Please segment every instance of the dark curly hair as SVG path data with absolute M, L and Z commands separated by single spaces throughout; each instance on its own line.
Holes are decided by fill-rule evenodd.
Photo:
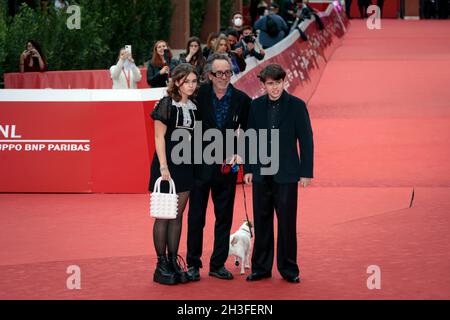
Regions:
M 174 68 L 171 72 L 171 78 L 168 85 L 167 93 L 174 101 L 178 102 L 181 100 L 182 96 L 176 83 L 181 80 L 181 85 L 183 85 L 186 79 L 191 73 L 195 74 L 199 81 L 199 76 L 194 66 L 188 63 L 181 63 Z M 191 98 L 196 96 L 199 87 L 197 84 L 197 87 Z

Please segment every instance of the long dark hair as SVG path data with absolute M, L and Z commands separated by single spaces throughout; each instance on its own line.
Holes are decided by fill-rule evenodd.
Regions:
M 173 100 L 177 102 L 181 100 L 182 96 L 180 92 L 179 88 L 176 84 L 176 82 L 181 80 L 181 86 L 188 76 L 192 73 L 194 73 L 199 81 L 199 76 L 195 68 L 191 64 L 187 63 L 181 63 L 174 68 L 171 73 L 171 77 L 168 86 L 167 93 Z M 192 96 L 195 97 L 199 87 L 199 83 L 196 89 Z
M 201 42 L 199 38 L 197 37 L 192 37 L 188 40 L 187 44 L 186 55 L 188 55 L 190 50 L 190 47 L 191 43 L 195 42 L 198 44 L 199 48 L 199 49 L 196 53 L 192 58 L 190 62 L 193 66 L 200 66 L 202 69 L 206 62 L 204 57 L 203 56 L 201 48 Z

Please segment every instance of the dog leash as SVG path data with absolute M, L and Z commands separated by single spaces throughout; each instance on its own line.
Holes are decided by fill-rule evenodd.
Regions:
M 244 208 L 247 221 L 250 225 L 250 221 L 248 215 L 246 202 L 246 194 L 244 185 L 245 183 L 243 180 L 241 184 L 244 198 Z M 249 229 L 251 238 L 253 238 L 252 228 L 249 224 Z
M 225 160 L 223 164 L 222 165 L 221 170 L 222 174 L 238 173 L 241 167 L 241 165 L 235 164 L 233 166 L 230 164 Z M 244 185 L 245 183 L 243 180 L 241 184 L 244 198 L 244 204 L 245 216 L 248 223 L 250 223 L 249 217 L 248 216 L 248 212 L 246 202 L 246 194 Z M 253 238 L 253 235 L 250 224 L 249 229 L 251 238 Z
M 226 158 L 221 167 L 221 170 L 222 174 L 237 173 L 238 173 L 241 168 L 242 165 L 237 164 L 237 163 L 232 166 L 232 165 L 228 163 Z M 248 212 L 246 202 L 246 194 L 244 185 L 245 183 L 243 180 L 241 184 L 242 185 L 242 189 L 244 198 L 244 207 L 246 219 L 248 224 L 251 223 L 248 216 Z M 249 231 L 251 238 L 253 238 L 252 227 L 249 225 Z M 237 135 L 239 138 L 239 135 L 240 123 L 237 130 Z M 233 157 L 229 163 L 233 162 L 234 156 Z

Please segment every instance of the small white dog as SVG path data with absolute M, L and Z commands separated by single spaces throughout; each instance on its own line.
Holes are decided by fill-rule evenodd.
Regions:
M 250 266 L 250 256 L 252 245 L 252 241 L 253 227 L 250 221 L 245 220 L 245 222 L 241 226 L 234 234 L 230 235 L 229 256 L 235 256 L 235 265 L 238 266 L 241 262 L 241 274 L 244 274 L 244 267 L 249 270 Z

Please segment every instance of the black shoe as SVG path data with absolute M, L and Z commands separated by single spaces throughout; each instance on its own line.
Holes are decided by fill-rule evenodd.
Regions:
M 272 275 L 270 273 L 254 272 L 255 273 L 251 273 L 246 279 L 248 281 L 256 281 L 261 280 L 266 278 L 270 278 Z
M 284 277 L 283 275 L 283 279 L 287 281 L 287 282 L 294 283 L 300 283 L 301 279 L 300 281 L 300 276 L 288 277 Z
M 174 254 L 170 254 L 169 252 L 168 259 L 173 271 L 176 275 L 180 283 L 185 283 L 190 281 L 190 278 L 187 273 L 186 265 L 183 259 L 180 255 Z
M 190 281 L 199 281 L 200 279 L 200 277 L 199 268 L 195 267 L 189 267 L 187 273 L 188 276 Z
M 233 279 L 233 277 L 232 273 L 227 270 L 223 265 L 222 267 L 221 267 L 217 269 L 210 269 L 209 276 L 212 276 L 221 279 L 229 280 Z
M 161 256 L 158 256 L 158 261 L 156 269 L 154 273 L 153 281 L 161 284 L 168 285 L 173 285 L 179 283 L 178 277 L 177 276 L 170 265 L 167 256 L 163 255 L 159 255 Z

